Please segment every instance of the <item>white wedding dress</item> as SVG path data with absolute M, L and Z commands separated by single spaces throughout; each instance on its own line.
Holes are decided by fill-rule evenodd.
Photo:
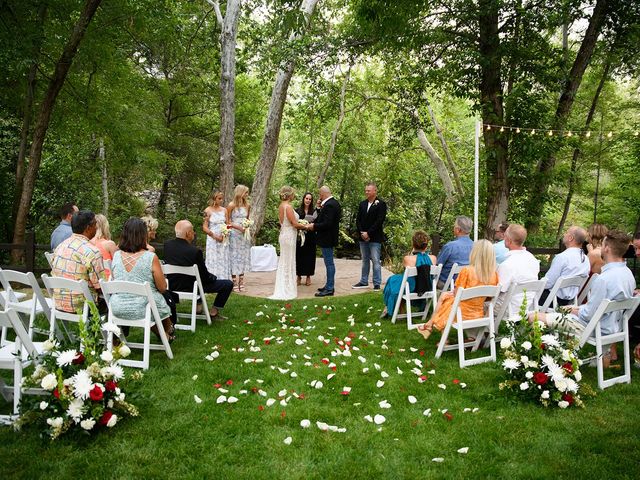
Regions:
M 280 253 L 276 275 L 275 287 L 273 295 L 268 299 L 281 300 L 289 300 L 297 298 L 296 269 L 296 249 L 297 229 L 293 227 L 286 215 L 286 210 L 279 237 Z M 294 214 L 297 220 L 300 218 L 294 210 Z M 285 208 L 291 208 L 290 206 Z

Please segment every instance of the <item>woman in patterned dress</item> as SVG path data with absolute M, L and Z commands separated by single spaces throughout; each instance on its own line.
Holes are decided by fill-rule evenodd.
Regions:
M 229 241 L 225 239 L 221 232 L 222 226 L 229 224 L 228 210 L 223 207 L 224 199 L 222 192 L 218 191 L 214 191 L 209 199 L 208 206 L 204 211 L 203 231 L 207 235 L 206 244 L 206 252 L 205 263 L 208 271 L 220 279 L 228 280 L 231 276 L 229 249 Z
M 230 259 L 231 277 L 233 281 L 235 290 L 239 292 L 244 291 L 244 273 L 250 270 L 250 253 L 251 241 L 244 238 L 244 233 L 245 229 L 242 224 L 243 220 L 249 218 L 250 209 L 250 205 L 248 201 L 249 189 L 246 185 L 237 185 L 234 190 L 234 200 L 227 206 L 228 216 L 230 223 L 229 227 L 231 231 L 229 237 Z

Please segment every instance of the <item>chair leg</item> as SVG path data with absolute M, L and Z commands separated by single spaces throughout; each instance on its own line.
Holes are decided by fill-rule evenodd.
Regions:
M 21 394 L 22 372 L 22 365 L 20 359 L 15 359 L 14 378 L 14 382 L 13 405 L 14 403 L 13 413 L 17 415 L 19 412 L 19 407 Z
M 150 350 L 151 332 L 151 326 L 149 322 L 146 322 L 144 329 L 144 336 L 143 359 L 142 366 L 143 370 L 147 370 L 149 367 Z M 162 329 L 162 326 L 158 327 Z
M 196 331 L 196 319 L 197 313 L 196 315 L 197 303 L 197 297 L 195 294 L 192 300 L 191 323 L 191 331 L 194 332 Z
M 465 368 L 466 365 L 464 348 L 465 350 L 464 331 L 463 322 L 459 321 L 457 325 L 458 348 L 459 358 L 459 364 L 460 368 Z

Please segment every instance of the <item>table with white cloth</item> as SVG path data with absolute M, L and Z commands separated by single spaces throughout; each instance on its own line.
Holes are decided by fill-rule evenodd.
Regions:
M 278 263 L 278 259 L 275 247 L 272 245 L 267 244 L 260 246 L 255 246 L 251 247 L 251 271 L 255 272 L 266 271 L 272 271 L 277 270 Z

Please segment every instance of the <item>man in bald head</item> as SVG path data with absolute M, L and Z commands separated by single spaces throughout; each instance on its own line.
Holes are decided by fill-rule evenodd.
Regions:
M 231 280 L 219 280 L 206 269 L 202 251 L 192 244 L 195 237 L 193 226 L 188 220 L 179 220 L 175 226 L 176 238 L 164 243 L 164 260 L 166 264 L 181 266 L 188 266 L 197 265 L 205 293 L 217 293 L 213 306 L 210 310 L 211 320 L 220 320 L 227 319 L 221 313 L 233 289 L 233 284 Z M 191 276 L 178 274 L 167 275 L 170 291 L 192 291 L 195 278 Z
M 590 271 L 590 263 L 582 248 L 583 242 L 586 240 L 587 234 L 586 230 L 577 226 L 571 226 L 563 236 L 563 243 L 566 248 L 563 252 L 555 256 L 548 271 L 545 275 L 547 282 L 543 293 L 539 301 L 540 306 L 544 303 L 554 285 L 559 278 L 570 276 L 582 276 L 586 280 Z M 557 298 L 559 305 L 567 305 L 571 303 L 578 294 L 579 287 L 566 287 L 558 291 Z

